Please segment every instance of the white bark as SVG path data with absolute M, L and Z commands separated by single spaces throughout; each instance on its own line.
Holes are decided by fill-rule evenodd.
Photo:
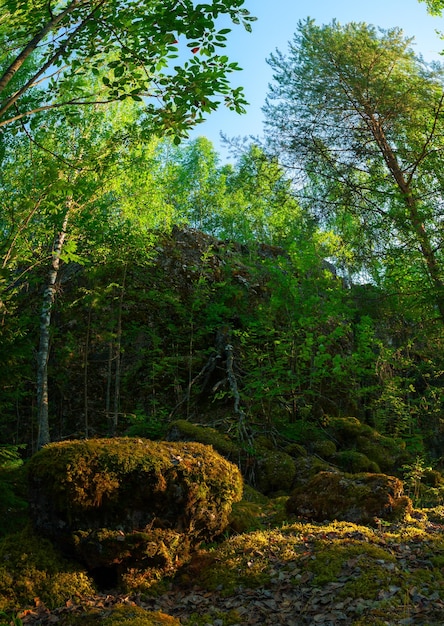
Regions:
M 56 283 L 60 266 L 60 261 L 61 253 L 66 236 L 67 229 L 71 205 L 71 202 L 68 202 L 61 229 L 55 238 L 53 247 L 51 267 L 48 277 L 48 282 L 43 295 L 43 301 L 40 318 L 40 337 L 39 350 L 37 360 L 37 415 L 38 427 L 37 450 L 50 442 L 48 400 L 48 380 L 47 369 L 49 352 L 51 315 L 56 293 Z

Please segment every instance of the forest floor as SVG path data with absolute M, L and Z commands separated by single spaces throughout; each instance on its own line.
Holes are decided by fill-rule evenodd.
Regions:
M 423 517 L 406 524 L 389 527 L 371 528 L 344 522 L 325 524 L 294 523 L 274 529 L 253 531 L 228 538 L 223 543 L 201 551 L 182 571 L 151 596 L 115 593 L 111 590 L 52 610 L 38 603 L 35 608 L 21 613 L 22 622 L 31 626 L 43 624 L 64 624 L 68 614 L 79 614 L 93 608 L 106 614 L 116 603 L 135 604 L 149 611 L 159 611 L 174 617 L 186 626 L 267 625 L 298 626 L 310 625 L 331 626 L 407 625 L 438 626 L 444 625 L 444 520 L 432 521 Z

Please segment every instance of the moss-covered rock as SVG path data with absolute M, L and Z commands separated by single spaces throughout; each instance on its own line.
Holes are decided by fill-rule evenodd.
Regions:
M 333 462 L 341 469 L 347 472 L 354 473 L 371 472 L 376 473 L 380 473 L 380 468 L 377 463 L 371 460 L 364 454 L 355 450 L 344 450 L 333 455 Z
M 372 436 L 373 432 L 375 432 L 369 425 L 361 423 L 356 417 L 329 417 L 326 424 L 326 430 L 338 443 L 344 446 L 349 447 L 354 444 L 358 436 Z
M 50 541 L 33 533 L 27 528 L 19 532 L 8 536 L 0 540 L 0 610 L 7 611 L 33 606 L 35 598 L 39 598 L 48 608 L 52 608 L 63 605 L 68 601 L 85 595 L 89 596 L 95 593 L 94 584 L 84 568 L 65 559 Z
M 410 499 L 403 495 L 403 483 L 395 477 L 382 474 L 349 474 L 337 472 L 320 472 L 304 485 L 297 487 L 292 493 L 286 505 L 288 513 L 293 514 L 317 521 L 330 520 L 340 520 L 363 524 L 374 523 L 376 519 L 399 520 L 412 510 L 412 504 Z
M 312 443 L 311 448 L 312 452 L 317 455 L 325 459 L 330 459 L 337 453 L 337 446 L 333 441 L 325 439 L 327 440 L 319 440 Z
M 226 435 L 213 428 L 193 423 L 186 420 L 177 420 L 171 424 L 166 438 L 170 441 L 179 442 L 199 442 L 207 445 L 211 445 L 216 451 L 227 459 L 237 461 L 241 452 L 239 447 Z
M 32 458 L 29 465 L 30 511 L 36 530 L 82 560 L 91 569 L 113 565 L 123 570 L 129 567 L 160 567 L 166 570 L 174 562 L 188 554 L 188 550 L 203 541 L 211 540 L 227 527 L 233 502 L 240 500 L 242 493 L 242 478 L 238 469 L 208 446 L 197 443 L 174 443 L 125 438 L 62 442 L 47 446 Z
M 96 608 L 84 609 L 77 611 L 71 610 L 65 614 L 62 613 L 57 616 L 57 623 L 61 626 L 95 626 L 99 624 L 103 626 L 180 626 L 180 621 L 173 617 L 161 612 L 152 612 L 135 605 L 121 604 L 117 604 L 105 610 Z
M 373 468 L 363 466 L 356 457 L 351 465 L 347 465 L 347 460 L 343 463 L 337 462 L 343 470 L 357 472 L 362 471 L 391 472 L 400 467 L 410 459 L 404 442 L 399 439 L 382 435 L 370 426 L 362 423 L 356 417 L 329 417 L 325 426 L 327 434 L 336 442 L 339 453 L 353 451 L 366 456 L 369 461 L 375 464 Z M 366 461 L 361 459 L 364 464 Z
M 285 447 L 285 452 L 291 456 L 295 458 L 304 457 L 306 457 L 308 453 L 306 449 L 303 445 L 296 443 L 291 443 Z
M 292 487 L 296 472 L 295 460 L 291 456 L 284 452 L 277 450 L 262 450 L 257 460 L 257 468 L 256 485 L 259 490 L 265 494 L 270 494 L 280 492 L 288 492 Z

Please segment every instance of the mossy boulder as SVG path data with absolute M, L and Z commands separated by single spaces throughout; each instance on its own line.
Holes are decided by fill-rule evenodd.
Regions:
M 308 453 L 305 447 L 300 444 L 296 443 L 291 443 L 285 447 L 285 452 L 294 458 L 305 457 L 309 454 Z
M 330 459 L 336 454 L 337 450 L 336 444 L 332 441 L 327 439 L 325 440 L 319 440 L 312 443 L 311 447 L 311 451 L 315 454 L 319 456 L 324 459 Z
M 375 519 L 381 519 L 393 521 L 403 519 L 412 509 L 411 499 L 403 495 L 403 484 L 398 478 L 381 474 L 372 474 L 368 473 L 352 474 L 337 472 L 320 472 L 305 484 L 296 488 L 292 493 L 286 505 L 288 513 L 297 515 L 314 521 L 335 520 L 347 521 L 362 524 L 374 523 Z
M 354 473 L 370 472 L 377 473 L 381 472 L 380 468 L 376 462 L 371 460 L 364 454 L 355 450 L 344 450 L 333 455 L 333 461 L 339 468 L 347 472 Z
M 364 466 L 366 462 L 363 458 L 361 465 L 357 456 L 350 464 L 345 457 L 344 462 L 339 459 L 335 461 L 344 471 L 361 472 L 359 471 L 391 472 L 409 461 L 409 455 L 404 442 L 399 439 L 382 435 L 376 430 L 370 426 L 362 423 L 355 417 L 329 417 L 326 423 L 325 429 L 330 438 L 336 442 L 339 453 L 353 451 L 365 455 L 369 461 L 375 464 L 373 468 Z
M 196 443 L 174 443 L 125 438 L 63 442 L 49 445 L 36 454 L 29 462 L 30 512 L 36 530 L 57 543 L 63 550 L 75 555 L 91 569 L 119 565 L 121 570 L 130 567 L 157 567 L 167 569 L 202 541 L 208 541 L 223 532 L 228 525 L 232 504 L 242 498 L 242 478 L 238 468 L 219 455 L 211 447 Z

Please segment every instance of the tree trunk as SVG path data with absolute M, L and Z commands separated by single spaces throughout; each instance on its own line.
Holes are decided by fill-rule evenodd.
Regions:
M 66 235 L 72 201 L 68 201 L 67 208 L 64 217 L 62 226 L 60 231 L 55 238 L 53 247 L 51 268 L 48 277 L 48 282 L 43 295 L 43 301 L 40 318 L 40 340 L 37 361 L 37 417 L 38 427 L 37 448 L 38 450 L 50 442 L 48 403 L 48 383 L 47 368 L 49 352 L 51 315 L 56 293 L 56 283 L 60 266 L 60 257 Z
M 420 248 L 427 272 L 435 292 L 435 301 L 441 321 L 444 322 L 444 285 L 441 268 L 427 232 L 421 219 L 418 202 L 413 195 L 410 184 L 411 180 L 406 180 L 404 173 L 378 119 L 377 119 L 373 113 L 368 113 L 367 123 L 388 168 L 401 194 L 407 210 L 409 220 Z

